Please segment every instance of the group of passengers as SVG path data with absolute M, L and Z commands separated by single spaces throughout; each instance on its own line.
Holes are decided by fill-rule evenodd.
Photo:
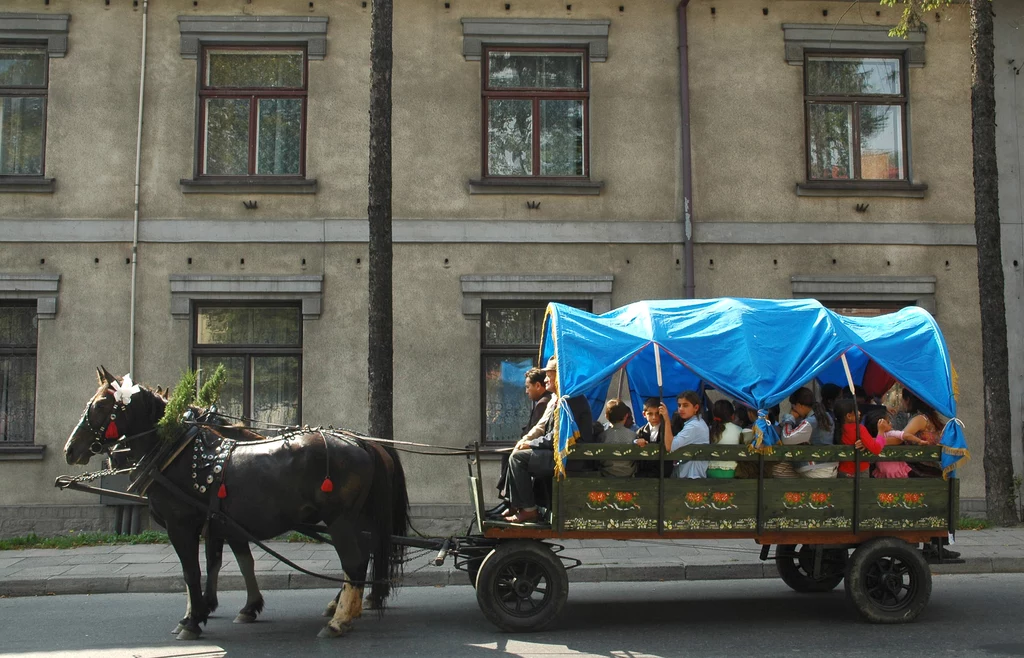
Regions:
M 784 445 L 852 445 L 878 455 L 885 446 L 898 444 L 935 445 L 939 441 L 942 425 L 938 414 L 910 391 L 903 390 L 900 412 L 892 413 L 886 407 L 842 395 L 843 391 L 835 384 L 822 385 L 818 399 L 810 388 L 802 387 L 789 396 L 790 411 L 779 419 L 777 406 L 767 415 Z M 646 423 L 635 431 L 630 406 L 619 399 L 608 400 L 603 411 L 607 424 L 592 423 L 589 404 L 581 395 L 565 400 L 580 430 L 579 443 L 593 442 L 637 445 L 662 444 L 669 452 L 688 445 L 738 445 L 752 442 L 757 412 L 746 405 L 723 399 L 714 402 L 706 415 L 701 396 L 693 390 L 677 395 L 677 409 L 673 415 L 659 397 L 645 400 L 643 410 Z M 545 499 L 544 486 L 549 487 L 554 465 L 554 412 L 558 405 L 557 360 L 552 357 L 543 369 L 534 368 L 526 373 L 525 390 L 533 405 L 530 418 L 522 436 L 503 465 L 498 487 L 503 502 L 488 513 L 513 523 L 529 523 L 539 519 L 538 498 Z M 599 465 L 602 475 L 614 477 L 758 478 L 756 462 L 716 461 L 654 461 L 606 460 Z M 855 477 L 855 461 L 837 462 L 775 462 L 764 477 L 785 478 L 803 477 L 814 478 Z M 893 478 L 942 475 L 938 465 L 898 462 L 877 462 L 871 472 L 874 477 Z M 860 462 L 860 473 L 866 473 L 872 468 L 870 462 Z M 581 463 L 577 460 L 567 463 L 567 468 Z
M 858 386 L 856 399 L 833 384 L 824 384 L 818 398 L 810 388 L 802 387 L 790 395 L 790 411 L 778 419 L 778 408 L 768 414 L 768 420 L 775 428 L 783 445 L 851 445 L 878 455 L 884 447 L 895 445 L 936 445 L 940 439 L 942 423 L 937 413 L 910 391 L 903 390 L 900 411 L 895 412 L 882 405 L 864 401 Z M 646 424 L 634 433 L 629 427 L 631 415 L 627 404 L 617 399 L 608 400 L 604 410 L 608 426 L 595 436 L 598 442 L 646 445 L 660 442 L 669 452 L 691 444 L 739 445 L 753 442 L 756 410 L 722 399 L 712 403 L 710 413 L 704 413 L 701 396 L 696 391 L 685 391 L 677 397 L 677 411 L 672 416 L 659 398 L 646 399 L 643 409 Z M 667 464 L 664 476 L 682 478 L 757 478 L 757 465 L 752 462 L 690 460 Z M 856 462 L 781 462 L 774 462 L 764 476 L 778 478 L 842 478 L 855 477 Z M 925 463 L 912 465 L 901 461 L 863 462 L 858 465 L 861 474 L 881 478 L 899 478 L 942 475 L 936 464 Z M 602 475 L 658 477 L 658 462 L 604 461 L 601 467 Z

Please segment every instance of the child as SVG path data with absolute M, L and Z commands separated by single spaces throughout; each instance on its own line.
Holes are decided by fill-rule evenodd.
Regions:
M 709 432 L 711 443 L 719 445 L 740 445 L 741 428 L 732 422 L 734 411 L 732 403 L 725 399 L 715 402 L 712 408 L 713 417 Z M 707 478 L 734 478 L 737 465 L 737 461 L 712 461 L 708 463 Z
M 665 437 L 671 442 L 671 435 L 663 429 L 669 426 L 667 409 L 663 412 L 664 407 L 660 399 L 652 397 L 645 400 L 643 408 L 643 413 L 647 423 L 637 431 L 634 443 L 642 448 L 650 443 L 663 444 Z M 637 475 L 641 477 L 650 477 L 655 478 L 659 477 L 658 468 L 659 462 L 655 460 L 644 460 L 637 463 Z M 671 477 L 671 462 L 664 461 L 664 477 Z
M 843 398 L 836 401 L 833 409 L 836 425 L 835 444 L 855 445 L 858 449 L 865 448 L 875 455 L 879 454 L 884 446 L 884 440 L 871 436 L 865 427 L 857 423 L 856 406 L 856 400 L 849 398 Z M 847 461 L 839 463 L 838 477 L 856 477 L 855 462 Z M 862 473 L 868 470 L 871 465 L 867 462 L 861 462 L 859 471 Z
M 605 416 L 611 425 L 600 434 L 599 441 L 603 443 L 628 444 L 634 443 L 636 436 L 633 431 L 625 427 L 625 422 L 629 413 L 628 406 L 620 400 L 613 398 L 606 403 L 605 410 Z M 611 460 L 601 461 L 601 474 L 605 476 L 620 477 L 632 477 L 636 470 L 634 461 Z
M 687 445 L 709 444 L 709 428 L 701 416 L 701 399 L 695 391 L 686 391 L 679 394 L 677 399 L 678 405 L 677 414 L 683 423 L 682 429 L 675 435 L 671 445 L 671 451 Z M 686 461 L 677 463 L 673 472 L 673 477 L 698 479 L 707 477 L 708 461 Z M 662 404 L 663 413 L 668 412 Z
M 865 426 L 870 435 L 884 439 L 886 445 L 897 445 L 918 440 L 913 435 L 893 429 L 886 410 L 877 410 L 865 415 Z M 872 477 L 879 478 L 907 478 L 911 470 L 910 466 L 905 462 L 876 462 Z

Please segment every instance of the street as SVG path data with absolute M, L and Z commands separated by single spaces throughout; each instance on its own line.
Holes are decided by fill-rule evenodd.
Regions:
M 127 658 L 246 656 L 473 656 L 600 656 L 624 658 L 651 656 L 742 656 L 757 655 L 919 656 L 923 653 L 974 656 L 1024 656 L 1024 627 L 1017 616 L 1024 575 L 936 576 L 931 602 L 915 624 L 879 627 L 860 622 L 848 607 L 841 587 L 827 595 L 798 595 L 776 580 L 743 580 L 706 582 L 572 584 L 566 609 L 554 629 L 537 634 L 509 635 L 492 628 L 477 608 L 474 590 L 468 587 L 402 589 L 383 619 L 366 614 L 348 636 L 334 640 L 318 640 L 315 635 L 325 620 L 318 616 L 333 593 L 328 590 L 271 591 L 266 594 L 268 607 L 258 624 L 234 626 L 230 621 L 244 600 L 241 592 L 222 593 L 221 606 L 197 643 L 177 642 L 170 632 L 185 608 L 183 594 L 118 594 L 0 599 L 0 657 Z

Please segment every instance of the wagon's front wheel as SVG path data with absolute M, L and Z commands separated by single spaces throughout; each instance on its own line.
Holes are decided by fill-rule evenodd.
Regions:
M 906 623 L 914 620 L 928 603 L 931 591 L 931 575 L 927 562 L 916 547 L 896 538 L 877 538 L 864 543 L 854 551 L 848 566 L 845 585 L 848 598 L 862 617 L 868 621 L 876 623 Z
M 816 548 L 812 545 L 778 545 L 776 549 L 776 566 L 782 580 L 795 591 L 803 593 L 818 593 L 831 591 L 843 581 L 847 558 L 847 549 L 823 549 L 818 576 L 815 577 L 814 565 Z
M 538 541 L 513 541 L 499 545 L 487 555 L 480 566 L 476 584 L 477 599 L 482 612 L 490 621 L 503 630 L 511 632 L 539 631 L 554 621 L 564 606 L 568 592 L 568 579 L 564 565 L 548 546 Z

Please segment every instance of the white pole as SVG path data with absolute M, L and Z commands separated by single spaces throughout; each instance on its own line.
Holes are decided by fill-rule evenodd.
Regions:
M 662 397 L 662 388 L 663 384 L 659 344 L 653 342 L 655 359 L 657 383 L 659 391 L 659 398 Z

